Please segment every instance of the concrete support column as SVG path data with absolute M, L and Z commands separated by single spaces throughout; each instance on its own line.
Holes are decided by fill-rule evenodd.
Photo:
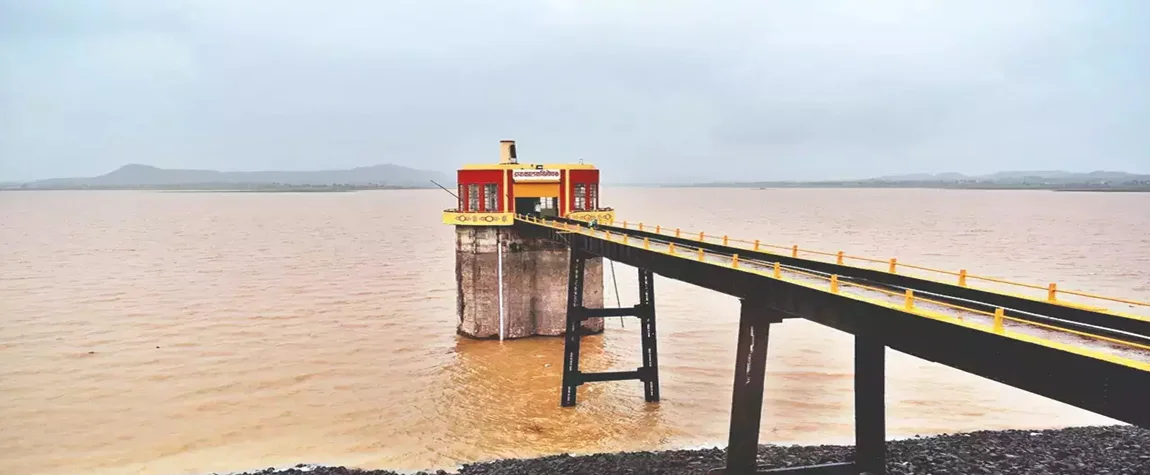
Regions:
M 458 333 L 475 338 L 499 338 L 499 317 L 498 246 L 503 246 L 502 265 L 505 338 L 519 338 L 539 335 L 556 336 L 566 334 L 567 280 L 570 252 L 565 244 L 543 239 L 521 237 L 512 227 L 456 226 L 456 262 Z M 583 305 L 589 308 L 603 308 L 603 263 L 601 257 L 588 257 L 585 265 Z M 593 319 L 583 322 L 584 328 L 593 333 L 603 331 L 603 319 Z

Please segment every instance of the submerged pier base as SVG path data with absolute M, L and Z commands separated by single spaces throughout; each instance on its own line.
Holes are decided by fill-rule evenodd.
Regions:
M 520 236 L 512 226 L 456 226 L 456 262 L 458 333 L 473 338 L 501 338 L 508 339 L 535 336 L 560 336 L 566 333 L 567 318 L 568 278 L 570 252 L 566 244 L 543 239 Z M 583 280 L 583 305 L 600 309 L 603 304 L 603 272 L 602 257 L 594 257 L 586 259 Z M 585 333 L 597 333 L 603 331 L 603 319 L 593 319 L 581 323 Z

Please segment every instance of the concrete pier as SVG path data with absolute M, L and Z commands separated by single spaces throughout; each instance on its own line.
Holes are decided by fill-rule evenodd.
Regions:
M 521 237 L 512 227 L 480 226 L 456 226 L 456 262 L 458 333 L 475 338 L 499 338 L 500 334 L 500 261 L 502 261 L 502 301 L 505 339 L 540 335 L 557 336 L 565 334 L 567 306 L 567 281 L 570 251 L 565 244 L 545 239 Z M 596 257 L 587 260 L 583 300 L 587 308 L 603 308 L 603 258 Z M 594 332 L 603 331 L 603 319 L 596 318 L 583 322 L 584 328 Z

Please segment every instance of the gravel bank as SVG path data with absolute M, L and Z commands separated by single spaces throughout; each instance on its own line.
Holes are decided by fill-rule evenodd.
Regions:
M 1039 431 L 988 431 L 918 438 L 887 442 L 888 474 L 1045 474 L 1150 475 L 1150 430 L 1126 426 L 1108 426 Z M 617 474 L 704 475 L 709 469 L 722 466 L 725 450 L 705 449 L 568 456 L 563 455 L 521 460 L 503 460 L 465 465 L 457 472 L 419 472 L 423 474 L 454 475 L 583 475 Z M 761 446 L 758 459 L 763 466 L 780 467 L 845 461 L 852 456 L 852 446 Z M 401 475 L 395 472 L 383 470 L 363 471 L 341 467 L 301 467 L 293 469 L 249 472 L 244 475 Z

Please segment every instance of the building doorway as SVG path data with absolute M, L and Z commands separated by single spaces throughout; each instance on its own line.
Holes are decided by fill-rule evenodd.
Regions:
M 553 218 L 558 216 L 558 209 L 557 207 L 558 201 L 557 197 L 535 197 L 521 198 L 517 197 L 515 200 L 515 207 L 516 213 L 540 217 L 549 217 Z

